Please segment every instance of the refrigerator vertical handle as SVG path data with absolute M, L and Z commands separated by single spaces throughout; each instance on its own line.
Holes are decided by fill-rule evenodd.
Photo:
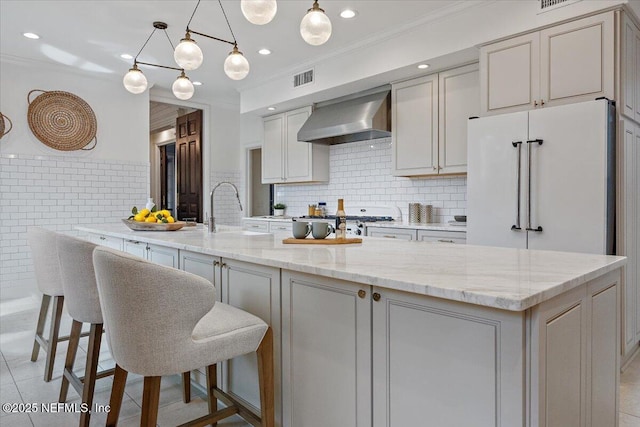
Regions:
M 520 206 L 521 194 L 521 153 L 522 141 L 514 141 L 512 143 L 513 147 L 517 148 L 517 175 L 516 179 L 517 187 L 516 191 L 517 195 L 516 200 L 516 215 L 515 224 L 511 226 L 511 230 L 518 231 L 516 230 L 521 230 L 520 220 L 521 216 Z
M 536 139 L 527 141 L 528 147 L 528 174 L 527 178 L 528 184 L 527 207 L 527 224 L 526 231 L 542 232 L 543 228 L 540 226 L 533 228 L 531 224 L 531 193 L 532 181 L 531 177 L 532 175 L 531 171 L 532 159 L 532 144 L 536 143 L 540 145 L 544 144 L 542 139 Z

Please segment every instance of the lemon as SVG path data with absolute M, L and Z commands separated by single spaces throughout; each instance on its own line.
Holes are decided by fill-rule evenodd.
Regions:
M 139 210 L 139 214 L 143 215 L 145 217 L 149 215 L 150 211 L 150 210 L 145 208 L 140 211 Z
M 145 221 L 146 222 L 152 223 L 156 223 L 157 221 L 155 217 L 154 216 L 150 216 L 146 218 Z
M 144 222 L 145 220 L 145 216 L 140 213 L 139 213 L 134 216 L 134 221 L 140 222 Z
M 171 212 L 167 210 L 161 210 L 160 212 L 163 216 L 163 217 L 167 218 L 171 216 Z
M 175 221 L 173 217 L 169 215 L 169 216 L 166 217 L 166 219 L 168 222 L 169 223 L 174 223 Z

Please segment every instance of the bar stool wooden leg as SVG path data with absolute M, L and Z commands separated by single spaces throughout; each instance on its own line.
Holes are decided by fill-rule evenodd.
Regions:
M 51 381 L 54 366 L 55 356 L 57 348 L 60 323 L 62 314 L 62 310 L 64 302 L 64 296 L 55 296 L 53 299 L 53 303 L 50 330 L 45 368 L 44 381 L 47 382 Z
M 118 365 L 115 366 L 114 378 L 110 398 L 110 411 L 107 416 L 106 427 L 116 427 L 118 420 L 123 398 L 128 372 L 123 369 Z
M 31 359 L 34 363 L 38 357 L 40 348 L 40 344 L 38 338 L 39 337 L 42 339 L 49 305 L 51 300 L 51 296 L 43 294 L 41 304 L 41 306 L 35 333 L 34 342 Z
M 74 320 L 73 321 L 69 338 L 69 342 L 62 379 L 59 398 L 59 402 L 62 403 L 66 401 L 69 384 L 69 377 L 67 372 L 73 372 L 73 368 L 79 343 L 82 326 L 82 323 Z
M 89 411 L 80 413 L 80 427 L 88 427 L 92 408 L 93 398 L 97 373 L 99 355 L 100 351 L 103 326 L 103 324 L 91 324 L 89 339 L 89 343 L 87 351 L 87 359 L 85 371 L 85 376 L 83 381 L 82 398 L 82 402 L 87 404 Z
M 273 334 L 270 326 L 266 332 L 264 337 L 256 352 L 258 359 L 258 368 L 260 393 L 261 415 L 261 427 L 275 427 L 274 397 L 273 344 Z
M 217 364 L 207 366 L 206 375 L 209 413 L 211 414 L 217 412 L 217 399 L 213 391 L 217 388 Z M 211 426 L 214 427 L 218 424 L 216 423 L 212 423 Z
M 191 400 L 191 384 L 190 379 L 191 381 L 190 371 L 182 373 L 182 380 L 183 402 L 188 404 Z
M 161 380 L 161 376 L 155 376 L 151 377 L 144 377 L 143 397 L 142 408 L 142 413 L 140 427 L 155 427 L 157 423 L 157 419 L 159 402 L 159 396 Z

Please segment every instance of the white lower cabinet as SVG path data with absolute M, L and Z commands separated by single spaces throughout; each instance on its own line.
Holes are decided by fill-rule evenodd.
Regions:
M 525 315 L 521 312 L 508 312 L 391 290 L 373 287 L 372 321 L 373 341 L 373 427 L 415 426 L 472 426 L 477 427 L 522 426 L 525 410 L 523 397 L 525 370 L 523 355 Z
M 458 232 L 447 231 L 429 230 L 417 230 L 417 240 L 420 241 L 428 242 L 449 243 L 466 244 L 466 232 L 462 231 Z
M 417 229 L 401 228 L 377 227 L 367 227 L 367 236 L 373 237 L 377 237 L 398 239 L 411 241 L 416 240 L 417 234 Z
M 139 241 L 124 239 L 123 251 L 158 264 L 175 268 L 179 268 L 179 250 L 177 249 L 159 245 L 151 244 Z
M 283 427 L 325 427 L 329 426 L 352 427 L 372 426 L 371 413 L 371 313 L 370 286 L 288 271 L 282 271 L 282 345 Z
M 281 425 L 281 413 L 282 401 L 281 392 L 282 386 L 280 382 L 281 375 L 280 350 L 281 346 L 280 307 L 280 269 L 272 267 L 264 266 L 223 258 L 215 267 L 220 279 L 215 283 L 222 296 L 222 302 L 241 309 L 260 318 L 270 325 L 273 331 L 274 347 L 274 364 L 276 425 Z M 247 404 L 259 415 L 260 401 L 256 353 L 251 353 L 222 363 L 221 382 L 223 390 Z
M 531 408 L 531 425 L 541 427 L 580 427 L 584 426 L 617 427 L 619 374 L 620 312 L 620 275 L 617 270 L 589 283 L 536 306 L 531 311 L 531 384 L 530 388 Z
M 286 221 L 269 221 L 269 232 L 273 233 L 276 232 L 291 232 L 292 230 L 292 222 L 290 221 L 284 222 Z
M 123 251 L 135 256 L 145 259 L 147 259 L 147 253 L 146 246 L 147 248 L 147 243 L 139 241 L 125 239 L 123 246 Z
M 242 222 L 243 228 L 253 231 L 264 232 L 269 232 L 269 222 L 264 220 L 259 220 L 243 219 Z
M 103 246 L 122 251 L 123 249 L 123 239 L 115 237 L 95 234 L 89 234 L 87 238 L 92 243 Z

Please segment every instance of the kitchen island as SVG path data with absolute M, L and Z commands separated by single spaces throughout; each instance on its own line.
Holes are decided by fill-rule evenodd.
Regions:
M 276 343 L 276 410 L 279 426 L 523 426 L 615 426 L 618 408 L 620 269 L 626 260 L 620 257 L 363 238 L 363 244 L 326 246 L 282 244 L 285 235 L 257 233 L 233 228 L 209 235 L 199 227 L 171 232 L 134 232 L 119 224 L 77 228 L 92 240 L 207 277 L 215 284 L 218 299 L 258 315 L 273 326 Z M 222 387 L 251 404 L 258 406 L 255 362 L 248 356 L 223 364 L 219 377 Z

